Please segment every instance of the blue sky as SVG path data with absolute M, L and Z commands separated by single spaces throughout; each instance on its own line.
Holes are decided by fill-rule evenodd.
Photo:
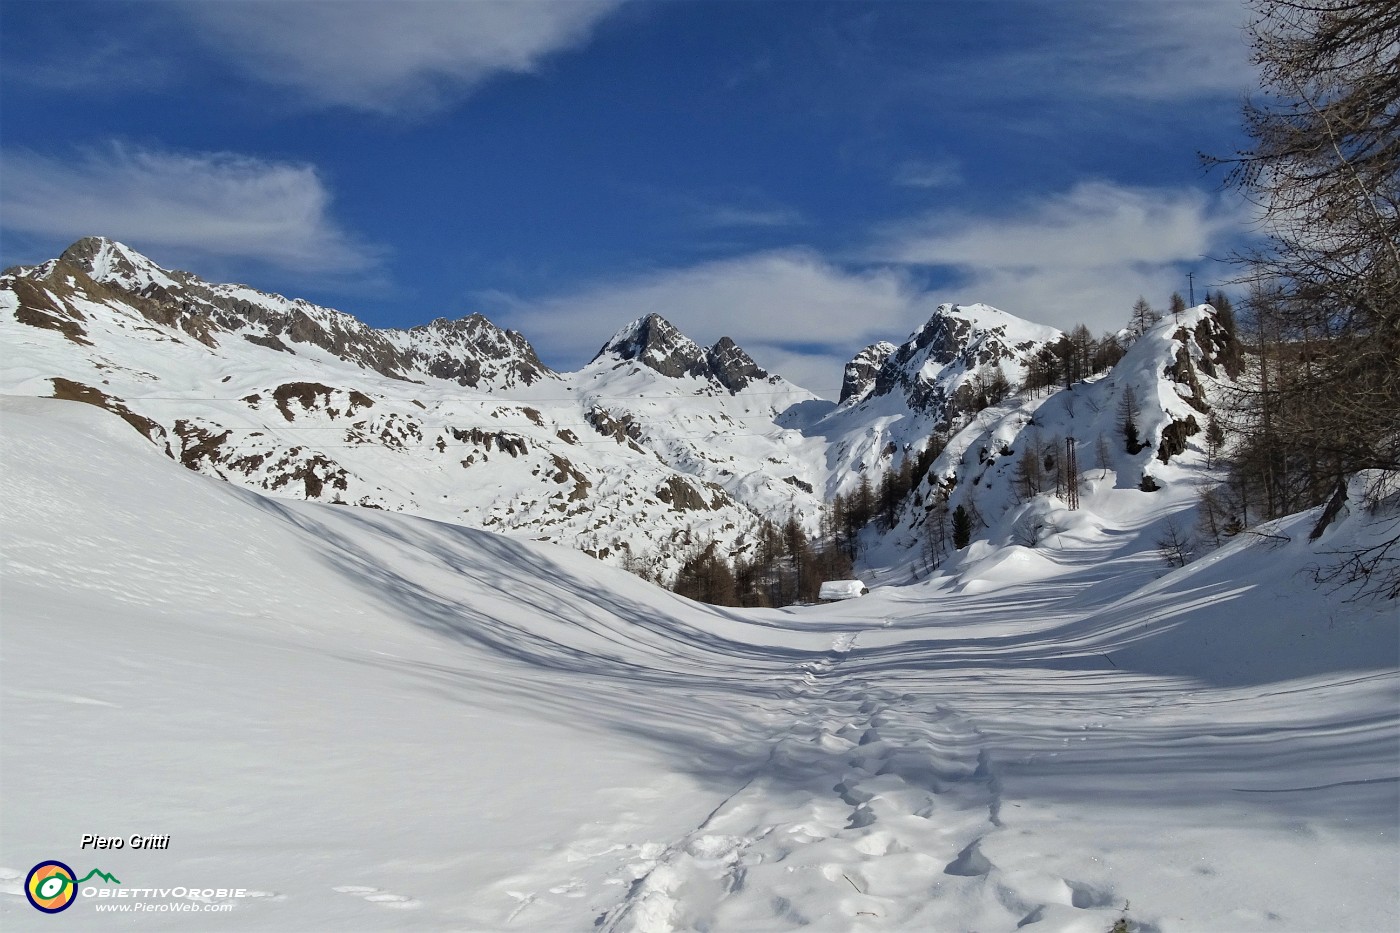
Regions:
M 874 339 L 902 340 L 940 301 L 983 302 L 1056 326 L 1118 327 L 1139 293 L 1160 307 L 1193 270 L 1199 286 L 1228 278 L 1218 258 L 1251 234 L 1246 209 L 1200 168 L 1196 152 L 1227 153 L 1240 145 L 1239 102 L 1255 83 L 1240 29 L 1248 12 L 1235 0 L 927 0 L 923 2 L 416 2 L 97 2 L 4 0 L 0 19 L 0 265 L 44 260 L 84 234 L 114 236 L 163 264 L 330 304 L 380 326 L 407 326 L 478 311 L 525 334 L 556 368 L 577 368 L 626 321 L 655 310 L 704 343 L 728 333 L 765 365 L 825 395 L 837 390 L 843 360 Z

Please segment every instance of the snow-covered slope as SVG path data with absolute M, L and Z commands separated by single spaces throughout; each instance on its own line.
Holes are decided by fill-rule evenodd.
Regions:
M 761 369 L 727 337 L 704 350 L 656 314 L 628 324 L 609 340 L 589 364 L 571 377 L 581 405 L 622 427 L 623 433 L 676 468 L 726 492 L 768 518 L 779 522 L 792 512 L 815 530 L 826 483 L 820 443 L 783 424 L 785 414 L 815 402 L 813 394 Z
M 1400 639 L 1388 608 L 1344 603 L 1313 587 L 1305 568 L 1369 533 L 1371 518 L 1357 510 L 1309 544 L 1307 514 L 1231 543 L 1200 563 L 1164 575 L 1150 551 L 1082 551 L 1003 570 L 990 593 L 951 576 L 826 607 L 745 612 L 696 605 L 569 550 L 392 513 L 270 498 L 182 469 L 115 417 L 75 402 L 13 397 L 1 402 L 4 576 L 0 584 L 0 924 L 7 930 L 93 929 L 578 931 L 819 930 L 1107 931 L 1122 919 L 1135 931 L 1390 931 L 1400 919 L 1400 786 L 1395 779 Z M 52 859 L 112 874 L 56 919 L 31 909 L 21 891 L 29 866 Z M 82 834 L 169 834 L 165 850 L 82 850 Z M 113 919 L 98 906 L 179 903 L 199 909 L 198 916 L 161 909 Z M 160 895 L 174 887 L 245 889 L 247 897 Z
M 853 406 L 868 398 L 901 393 L 910 408 L 917 411 L 937 411 L 951 421 L 967 404 L 958 397 L 967 395 L 972 377 L 993 368 L 1000 369 L 1014 386 L 1024 377 L 1026 365 L 1033 353 L 1063 336 L 1057 329 L 1030 322 L 983 304 L 965 306 L 945 304 L 901 345 L 885 355 L 867 392 L 844 397 L 842 403 Z M 867 349 L 862 356 L 878 351 L 879 345 Z
M 23 278 L 48 290 L 55 299 L 47 310 L 69 321 L 80 337 L 82 319 L 65 306 L 69 295 L 128 305 L 151 324 L 182 331 L 210 347 L 237 345 L 237 338 L 290 355 L 309 352 L 314 360 L 318 351 L 392 378 L 416 381 L 429 376 L 484 390 L 536 384 L 555 375 L 539 361 L 528 341 L 517 332 L 500 330 L 479 314 L 456 321 L 441 319 L 407 330 L 376 330 L 345 313 L 238 285 L 209 284 L 188 273 L 164 270 L 127 246 L 103 238 L 89 237 L 76 242 L 57 260 L 31 270 L 20 269 L 7 286 Z
M 936 560 L 943 574 L 956 574 L 987 587 L 989 569 L 980 562 L 1056 560 L 1067 553 L 1116 547 L 1151 548 L 1170 522 L 1189 535 L 1199 492 L 1222 481 L 1219 463 L 1211 468 L 1204 441 L 1206 425 L 1224 387 L 1232 386 L 1223 363 L 1230 344 L 1210 305 L 1202 305 L 1165 319 L 1140 337 L 1112 370 L 1063 388 L 1014 395 L 973 415 L 965 428 L 952 435 L 909 501 L 897 526 L 872 549 L 871 562 L 919 576 Z M 951 511 L 961 507 L 973 518 L 973 545 L 965 551 L 935 555 L 927 551 L 934 522 L 948 524 Z M 1124 427 L 1131 417 L 1138 441 L 1130 451 Z M 1071 471 L 1078 491 L 1078 507 L 1070 508 Z
M 235 285 L 214 285 L 183 272 L 165 270 L 121 243 L 88 237 L 43 266 L 9 270 L 0 280 L 0 337 L 7 349 L 0 385 L 7 392 L 84 400 L 118 414 L 184 466 L 275 495 L 401 511 L 569 544 L 609 561 L 667 576 L 695 543 L 717 542 L 732 558 L 747 554 L 761 521 L 795 517 L 816 533 L 826 501 L 867 475 L 873 479 L 924 448 L 932 432 L 962 423 L 978 389 L 997 371 L 1012 386 L 1022 381 L 1028 359 L 1060 334 L 983 305 L 943 306 L 902 344 L 874 344 L 848 365 L 842 401 L 837 407 L 761 368 L 728 337 L 702 348 L 656 313 L 625 325 L 579 373 L 556 373 L 542 365 L 523 335 L 498 328 L 479 315 L 402 330 L 376 330 L 341 312 Z

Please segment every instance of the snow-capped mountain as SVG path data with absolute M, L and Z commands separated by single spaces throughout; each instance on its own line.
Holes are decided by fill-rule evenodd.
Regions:
M 524 335 L 499 328 L 480 315 L 405 329 L 376 329 L 341 311 L 163 268 L 125 245 L 87 237 L 42 266 L 13 268 L 0 277 L 0 332 L 7 350 L 0 374 L 4 393 L 78 399 L 114 412 L 185 467 L 275 495 L 399 511 L 575 546 L 608 561 L 668 576 L 693 544 L 715 542 L 731 557 L 747 554 L 762 522 L 795 517 L 814 533 L 831 498 L 923 454 L 935 442 L 946 447 L 918 500 L 921 507 L 934 487 L 961 498 L 987 475 L 1003 478 L 1022 426 L 1046 412 L 1094 406 L 1111 421 L 1118 385 L 1133 384 L 1145 443 L 1180 450 L 1192 429 L 1179 386 L 1204 399 L 1197 374 L 1210 368 L 1210 315 L 1199 309 L 1168 337 L 1165 325 L 1138 344 L 1119 367 L 1098 381 L 1032 400 L 1009 393 L 1061 333 L 984 305 L 943 305 L 902 343 L 877 342 L 847 363 L 840 403 L 827 402 L 765 370 L 728 337 L 704 348 L 656 313 L 627 324 L 580 371 L 560 374 L 542 363 Z M 1142 483 L 1151 450 L 1129 463 L 1114 458 L 1120 485 Z M 891 539 L 913 548 L 923 516 L 916 506 Z M 991 494 L 975 494 L 990 535 Z M 1196 328 L 1197 341 L 1177 340 L 1180 327 Z M 1109 430 L 1100 425 L 1080 430 L 1085 439 Z
M 886 361 L 897 349 L 896 345 L 887 341 L 880 341 L 865 348 L 844 366 L 843 379 L 839 400 L 842 404 L 853 398 L 860 400 L 868 397 L 874 387 L 876 378 Z
M 3 366 L 4 392 L 85 400 L 119 414 L 184 466 L 276 495 L 402 511 L 568 544 L 612 561 L 669 573 L 693 541 L 716 541 L 741 554 L 764 517 L 781 518 L 793 511 L 814 527 L 826 478 L 806 466 L 813 442 L 776 421 L 786 409 L 814 400 L 812 394 L 766 372 L 727 337 L 703 350 L 656 314 L 623 328 L 579 373 L 560 374 L 543 365 L 524 336 L 498 328 L 480 315 L 403 330 L 377 330 L 342 312 L 236 285 L 211 285 L 188 273 L 167 271 L 120 243 L 89 237 L 42 266 L 9 270 L 0 280 L 0 323 L 8 349 Z
M 864 400 L 900 393 L 911 411 L 940 414 L 949 421 L 967 408 L 973 378 L 990 378 L 993 369 L 1001 371 L 1015 386 L 1023 377 L 1032 354 L 1063 336 L 1057 329 L 1032 323 L 981 303 L 965 306 L 946 304 L 940 306 L 928 321 L 899 346 L 883 352 L 884 343 L 866 349 L 847 366 L 847 371 L 874 367 L 874 379 L 856 379 L 865 386 L 864 391 L 843 391 L 841 402 L 847 405 L 857 405 Z
M 19 271 L 17 277 L 46 285 L 55 297 L 76 289 L 95 299 L 111 298 L 130 305 L 153 324 L 179 330 L 209 346 L 226 343 L 224 335 L 292 355 L 315 348 L 342 360 L 394 379 L 417 380 L 428 376 L 486 390 L 534 384 L 554 376 L 522 335 L 498 328 L 479 314 L 456 321 L 442 319 L 406 330 L 372 328 L 348 314 L 238 285 L 209 284 L 186 272 L 167 271 L 128 247 L 103 238 L 91 237 L 77 241 L 56 260 L 31 270 Z M 81 318 L 64 314 L 61 303 L 50 308 L 81 333 Z
M 659 315 L 654 313 L 629 324 L 612 337 L 592 360 L 635 361 L 667 377 L 676 378 L 690 376 L 722 387 L 733 394 L 760 380 L 772 385 L 781 385 L 782 379 L 771 376 L 757 365 L 748 354 L 728 337 L 723 337 L 708 349 L 703 349 Z
M 1057 329 L 1033 323 L 983 304 L 963 305 L 943 304 L 899 346 L 885 341 L 865 348 L 846 364 L 840 402 L 812 428 L 829 441 L 826 456 L 830 479 L 828 493 L 849 492 L 863 474 L 874 478 L 925 451 L 935 434 L 948 434 L 961 427 L 971 413 L 986 402 L 987 386 L 1000 383 L 1007 391 L 1023 382 L 1032 358 L 1063 335 Z
M 965 428 L 951 436 L 908 501 L 900 521 L 881 543 L 886 563 L 897 563 L 939 536 L 934 523 L 947 524 L 952 510 L 964 509 L 974 525 L 973 546 L 958 554 L 948 572 L 983 581 L 997 574 L 986 562 L 1042 561 L 1050 551 L 1102 548 L 1104 533 L 1120 525 L 1122 516 L 1150 514 L 1158 524 L 1174 521 L 1184 534 L 1194 522 L 1198 493 L 1220 481 L 1206 452 L 1205 429 L 1223 392 L 1234 383 L 1227 371 L 1232 342 L 1209 305 L 1202 305 L 1165 318 L 1141 336 L 1111 370 L 1053 391 L 1013 395 L 974 414 Z

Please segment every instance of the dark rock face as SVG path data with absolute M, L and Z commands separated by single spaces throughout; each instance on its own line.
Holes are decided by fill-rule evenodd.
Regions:
M 670 505 L 673 511 L 690 511 L 708 509 L 710 504 L 697 492 L 691 484 L 679 477 L 671 476 L 663 486 L 654 491 L 659 500 Z
M 702 376 L 707 370 L 704 351 L 694 342 L 682 334 L 668 321 L 657 314 L 651 314 L 630 324 L 604 345 L 594 359 L 610 353 L 623 360 L 636 361 L 667 377 L 676 378 L 687 375 Z
M 971 329 L 970 323 L 964 320 L 948 317 L 936 312 L 934 316 L 892 353 L 888 355 L 876 377 L 873 395 L 885 395 L 900 387 L 909 388 L 918 375 L 911 365 L 922 350 L 925 361 L 941 364 L 951 363 L 964 346 Z
M 689 376 L 709 381 L 734 393 L 757 381 L 769 378 L 769 374 L 757 365 L 748 354 L 728 337 L 723 337 L 708 349 L 703 349 L 658 314 L 651 314 L 630 324 L 606 343 L 595 356 L 594 360 L 610 354 L 624 360 L 635 361 L 671 378 Z
M 1178 395 L 1199 412 L 1208 413 L 1212 410 L 1196 369 L 1212 377 L 1222 370 L 1233 377 L 1238 374 L 1237 361 L 1238 350 L 1214 314 L 1201 318 L 1192 333 L 1181 327 L 1172 335 L 1180 344 L 1172 361 L 1163 371 L 1164 377 L 1177 385 Z M 1163 463 L 1186 450 L 1188 438 L 1197 434 L 1201 429 L 1195 417 L 1189 415 L 1184 419 L 1174 420 L 1163 430 L 1157 453 L 1158 458 Z M 1199 362 L 1195 364 L 1189 346 L 1193 340 L 1199 349 Z
M 1157 454 L 1159 460 L 1164 463 L 1168 462 L 1170 457 L 1183 453 L 1187 448 L 1188 438 L 1198 433 L 1200 428 L 1194 417 L 1189 415 L 1183 420 L 1173 420 L 1163 431 Z
M 187 273 L 161 269 L 149 259 L 110 240 L 100 237 L 84 237 L 74 243 L 60 255 L 58 262 L 67 263 L 80 268 L 102 282 L 138 288 L 143 294 L 149 293 L 152 287 L 165 288 L 151 280 L 160 279 L 179 285 L 199 280 Z
M 862 398 L 869 394 L 874 386 L 879 373 L 886 361 L 898 348 L 885 340 L 865 348 L 845 365 L 841 391 L 838 402 L 843 403 L 852 398 Z
M 883 395 L 898 389 L 905 389 L 912 407 L 923 410 L 931 400 L 919 377 L 919 370 L 926 364 L 948 365 L 965 356 L 970 368 L 1002 359 L 998 344 L 987 340 L 974 352 L 970 352 L 973 334 L 971 321 L 944 312 L 941 308 L 904 343 L 888 356 L 876 377 L 872 395 Z
M 809 494 L 814 492 L 814 488 L 811 483 L 805 481 L 793 475 L 783 478 L 783 481 Z
M 83 237 L 69 246 L 59 257 L 60 261 L 72 262 L 86 268 L 91 268 L 97 256 L 101 251 L 107 241 L 100 237 Z
M 747 353 L 728 337 L 724 336 L 706 351 L 706 361 L 712 377 L 732 392 L 736 392 L 756 381 L 767 379 L 769 374 L 757 365 Z
M 910 408 L 925 412 L 940 410 L 948 420 L 967 404 L 960 392 L 950 395 L 943 386 L 924 375 L 925 367 L 940 369 L 956 364 L 966 373 L 1010 359 L 1023 360 L 1045 344 L 1041 341 L 1012 336 L 1006 323 L 975 323 L 965 314 L 978 306 L 966 309 L 953 305 L 942 305 L 909 339 L 886 356 L 876 375 L 869 396 L 874 397 L 898 391 L 903 393 Z

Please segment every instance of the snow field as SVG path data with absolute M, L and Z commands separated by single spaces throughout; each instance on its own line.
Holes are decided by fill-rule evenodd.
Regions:
M 18 890 L 28 867 L 47 857 L 110 871 L 127 884 L 241 886 L 258 893 L 200 925 L 231 930 L 1106 930 L 1123 917 L 1141 931 L 1390 930 L 1399 916 L 1397 646 L 1393 611 L 1346 603 L 1313 588 L 1303 569 L 1319 556 L 1287 522 L 1287 545 L 1240 539 L 1198 564 L 1165 575 L 1126 524 L 1101 523 L 1103 551 L 1046 550 L 1042 563 L 1001 558 L 995 587 L 979 593 L 969 575 L 892 588 L 832 606 L 750 612 L 695 605 L 572 551 L 382 512 L 271 500 L 181 469 L 105 412 L 71 402 L 6 399 L 0 409 L 6 490 L 0 653 L 0 921 L 6 929 L 51 929 Z M 85 834 L 171 833 L 167 851 L 81 853 L 77 839 Z M 61 918 L 70 929 L 112 929 L 112 919 L 79 902 Z M 139 929 L 190 929 L 188 917 L 147 913 Z M 1329 536 L 1361 534 L 1355 515 Z

